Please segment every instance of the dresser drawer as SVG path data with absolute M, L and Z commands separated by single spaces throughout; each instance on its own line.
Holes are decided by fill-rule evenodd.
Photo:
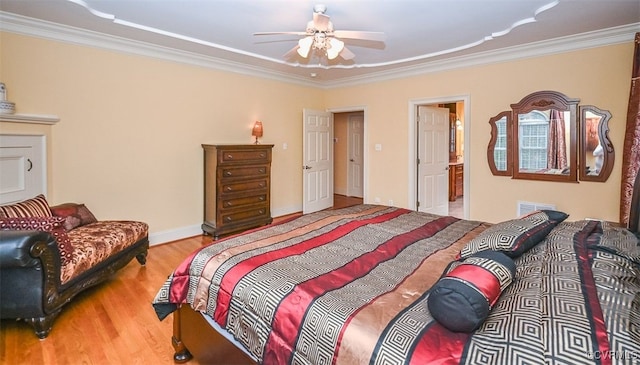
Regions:
M 246 150 L 238 149 L 230 150 L 220 149 L 218 155 L 218 162 L 220 165 L 227 164 L 250 163 L 269 163 L 271 160 L 271 151 L 266 149 L 260 150 Z
M 261 194 L 249 196 L 243 195 L 239 197 L 232 197 L 224 198 L 219 201 L 220 205 L 219 209 L 220 211 L 232 209 L 236 209 L 254 205 L 264 204 L 268 199 L 266 192 Z
M 269 218 L 270 214 L 269 210 L 265 204 L 262 205 L 254 207 L 250 209 L 235 211 L 223 211 L 219 212 L 219 217 L 220 219 L 219 224 L 230 225 L 241 223 L 245 221 L 249 221 L 257 219 Z
M 222 166 L 218 169 L 218 173 L 220 174 L 219 178 L 223 179 L 240 178 L 247 178 L 265 176 L 269 173 L 269 169 L 267 166 L 263 165 L 247 166 L 237 167 L 226 165 L 228 166 Z
M 245 181 L 246 180 L 238 181 L 224 181 L 220 182 L 220 188 L 219 193 L 221 196 L 229 194 L 244 192 L 254 190 L 258 190 L 265 189 L 269 187 L 269 182 L 267 178 L 260 179 Z

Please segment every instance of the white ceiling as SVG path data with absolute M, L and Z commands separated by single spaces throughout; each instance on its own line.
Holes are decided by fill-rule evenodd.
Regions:
M 632 40 L 634 32 L 640 31 L 640 0 L 342 0 L 311 1 L 300 0 L 0 0 L 0 29 L 42 35 L 33 29 L 46 25 L 49 32 L 61 25 L 85 35 L 104 34 L 155 45 L 229 67 L 237 66 L 252 71 L 327 84 L 420 70 L 426 67 L 445 67 L 451 63 L 462 64 L 483 58 L 533 55 L 536 51 L 553 52 Z M 287 31 L 304 31 L 317 3 L 324 4 L 336 30 L 350 30 L 384 32 L 386 36 L 385 42 L 345 40 L 346 46 L 356 55 L 353 60 L 325 60 L 285 59 L 284 55 L 297 44 L 299 36 L 283 35 L 253 36 L 254 32 Z

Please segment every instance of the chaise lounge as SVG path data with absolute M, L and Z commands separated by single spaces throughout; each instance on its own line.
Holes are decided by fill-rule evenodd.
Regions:
M 34 327 L 36 335 L 41 339 L 46 338 L 51 330 L 53 322 L 64 306 L 83 290 L 100 283 L 125 266 L 135 257 L 140 264 L 145 265 L 149 244 L 147 223 L 135 221 L 98 221 L 83 204 L 69 203 L 50 207 L 42 194 L 34 198 L 16 204 L 0 206 L 0 319 L 12 318 L 24 320 Z

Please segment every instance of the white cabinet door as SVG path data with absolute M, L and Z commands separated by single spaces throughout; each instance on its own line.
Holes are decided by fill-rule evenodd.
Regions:
M 46 194 L 46 170 L 45 137 L 33 135 L 0 135 L 0 204 L 8 204 L 31 198 L 39 194 Z

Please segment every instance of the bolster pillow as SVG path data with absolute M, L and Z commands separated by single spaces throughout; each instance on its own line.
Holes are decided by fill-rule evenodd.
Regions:
M 513 280 L 515 276 L 516 268 L 514 261 L 502 252 L 496 251 L 481 251 L 467 258 L 451 269 L 433 286 L 430 292 L 427 304 L 432 317 L 449 330 L 456 332 L 471 332 L 478 328 L 488 316 L 492 307 L 497 301 L 502 292 Z

